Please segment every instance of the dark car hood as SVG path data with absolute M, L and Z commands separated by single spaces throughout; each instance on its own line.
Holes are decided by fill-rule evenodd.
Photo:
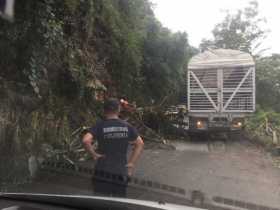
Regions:
M 131 207 L 132 210 L 136 207 L 151 209 L 175 210 L 200 210 L 197 208 L 166 203 L 161 203 L 157 202 L 122 198 L 109 197 L 91 196 L 68 195 L 48 194 L 44 194 L 22 193 L 0 193 L 0 199 L 6 199 L 18 201 L 38 202 L 47 204 L 58 205 L 76 208 L 87 209 L 95 207 L 96 208 L 103 207 L 101 208 L 108 207 L 112 208 Z

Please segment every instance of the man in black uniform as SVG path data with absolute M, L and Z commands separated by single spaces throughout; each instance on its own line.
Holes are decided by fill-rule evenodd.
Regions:
M 83 138 L 83 143 L 86 149 L 96 162 L 95 169 L 95 173 L 93 179 L 94 189 L 95 193 L 110 196 L 126 197 L 127 179 L 128 177 L 132 176 L 133 171 L 135 164 L 141 153 L 144 145 L 142 138 L 138 134 L 137 130 L 128 123 L 118 118 L 120 110 L 120 105 L 118 100 L 114 99 L 109 99 L 104 104 L 104 108 L 105 120 L 99 122 L 86 133 Z M 132 145 L 133 149 L 128 159 L 127 158 L 128 145 Z M 98 147 L 96 151 L 93 145 L 93 140 L 97 140 Z

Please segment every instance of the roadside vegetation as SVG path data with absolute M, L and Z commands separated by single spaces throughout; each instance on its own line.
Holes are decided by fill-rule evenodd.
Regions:
M 131 101 L 135 101 L 138 106 L 146 106 L 157 103 L 162 100 L 164 96 L 172 94 L 170 100 L 174 100 L 184 93 L 181 88 L 184 84 L 185 67 L 189 58 L 197 51 L 188 44 L 188 38 L 186 33 L 174 33 L 162 26 L 160 22 L 156 19 L 152 10 L 153 6 L 148 0 L 99 0 L 87 1 L 65 0 L 61 1 L 45 0 L 22 1 L 18 0 L 15 5 L 15 17 L 12 23 L 0 18 L 0 93 L 1 97 L 0 108 L 0 149 L 1 157 L 6 157 L 12 162 L 7 166 L 5 160 L 0 163 L 0 171 L 6 176 L 7 167 L 15 166 L 19 166 L 26 171 L 26 165 L 17 160 L 22 159 L 26 163 L 26 158 L 35 155 L 44 155 L 42 145 L 48 144 L 47 149 L 49 154 L 51 148 L 63 150 L 68 149 L 74 131 L 84 126 L 91 126 L 101 115 L 102 100 L 103 96 L 126 97 Z M 1 179 L 10 179 L 1 175 Z M 21 173 L 15 173 L 22 177 Z
M 255 115 L 249 121 L 248 129 L 258 136 L 271 136 L 258 127 L 266 121 L 272 130 L 276 132 L 279 140 L 280 104 L 280 55 L 265 56 L 265 51 L 260 45 L 268 32 L 259 26 L 264 20 L 258 17 L 258 2 L 253 2 L 246 8 L 235 14 L 227 14 L 223 22 L 217 25 L 213 30 L 214 40 L 203 40 L 199 50 L 189 45 L 187 33 L 179 32 L 175 33 L 164 27 L 155 17 L 152 3 L 147 0 L 97 0 L 87 1 L 65 0 L 60 1 L 50 0 L 39 0 L 25 1 L 17 0 L 15 7 L 15 19 L 13 23 L 0 19 L 0 94 L 1 98 L 0 107 L 0 149 L 1 157 L 6 157 L 10 162 L 9 166 L 0 163 L 0 177 L 5 180 L 9 178 L 1 175 L 8 167 L 15 166 L 18 171 L 21 166 L 26 171 L 26 166 L 16 159 L 21 158 L 25 160 L 31 155 L 43 155 L 42 145 L 47 144 L 62 150 L 69 148 L 74 131 L 84 126 L 91 126 L 101 115 L 101 101 L 104 96 L 125 97 L 139 106 L 148 106 L 160 103 L 167 96 L 166 104 L 177 104 L 185 94 L 185 73 L 188 60 L 195 54 L 208 48 L 228 48 L 242 50 L 253 54 L 257 65 L 257 99 L 258 109 Z

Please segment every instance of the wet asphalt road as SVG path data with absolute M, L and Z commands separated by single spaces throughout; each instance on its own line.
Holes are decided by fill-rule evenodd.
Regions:
M 183 188 L 188 192 L 195 190 L 201 191 L 210 199 L 216 197 L 229 198 L 235 200 L 253 203 L 260 205 L 268 206 L 280 208 L 280 169 L 273 167 L 270 155 L 265 152 L 263 148 L 246 140 L 236 140 L 225 144 L 221 142 L 215 142 L 210 152 L 206 143 L 190 143 L 178 142 L 175 144 L 178 149 L 176 151 L 152 150 L 146 150 L 138 164 L 137 169 L 135 173 L 137 177 L 142 177 L 145 179 L 154 180 Z
M 221 202 L 226 201 L 231 204 L 235 201 L 241 206 L 245 203 L 253 207 L 248 209 L 265 209 L 265 207 L 259 208 L 251 204 L 260 205 L 268 207 L 280 208 L 280 169 L 273 167 L 270 155 L 265 152 L 263 148 L 246 140 L 238 140 L 224 144 L 221 142 L 216 142 L 212 146 L 210 151 L 206 142 L 193 143 L 179 142 L 173 143 L 177 150 L 150 149 L 146 148 L 141 158 L 138 163 L 134 176 L 140 179 L 153 181 L 185 190 L 185 194 L 171 194 L 166 191 L 158 190 L 148 187 L 131 185 L 128 190 L 128 197 L 140 199 L 162 201 L 181 204 L 191 205 L 191 198 L 193 191 L 201 192 L 205 197 L 205 201 L 212 203 L 214 200 Z M 44 178 L 16 189 L 17 191 L 26 192 L 51 193 L 69 194 L 92 195 L 91 181 L 89 176 L 82 176 L 73 174 L 66 176 L 59 173 L 43 173 Z M 90 162 L 82 164 L 92 167 L 93 164 Z

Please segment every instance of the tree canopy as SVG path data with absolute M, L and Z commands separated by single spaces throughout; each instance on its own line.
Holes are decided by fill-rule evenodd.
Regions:
M 212 31 L 214 39 L 212 40 L 206 39 L 202 40 L 200 47 L 202 51 L 203 51 L 209 47 L 223 48 L 228 49 L 234 49 L 239 50 L 253 54 L 260 54 L 264 49 L 260 49 L 263 39 L 265 38 L 268 31 L 263 28 L 265 22 L 266 22 L 265 18 L 259 17 L 259 6 L 257 1 L 251 1 L 248 6 L 243 9 L 239 9 L 237 12 L 232 14 L 227 11 L 226 15 L 224 19 L 221 23 L 218 23 Z
M 103 0 L 81 1 L 66 0 L 62 1 L 47 0 L 31 1 L 23 1 L 17 0 L 15 10 L 16 18 L 12 24 L 2 20 L 0 34 L 1 59 L 0 64 L 2 70 L 0 76 L 4 79 L 17 83 L 21 83 L 29 94 L 34 94 L 43 99 L 47 93 L 70 100 L 76 99 L 89 100 L 87 84 L 93 80 L 98 79 L 102 81 L 112 81 L 104 84 L 109 91 L 143 102 L 152 98 L 158 100 L 170 90 L 178 92 L 180 83 L 184 75 L 184 66 L 190 49 L 186 33 L 172 33 L 169 29 L 162 27 L 153 14 L 151 2 L 144 0 Z
M 0 18 L 0 95 L 2 99 L 0 103 L 0 143 L 5 146 L 0 149 L 1 154 L 15 154 L 19 156 L 21 151 L 23 156 L 29 153 L 34 153 L 42 143 L 48 143 L 57 147 L 63 147 L 71 137 L 71 131 L 83 126 L 91 126 L 102 114 L 102 99 L 101 95 L 117 97 L 126 97 L 131 101 L 135 101 L 139 105 L 148 105 L 152 102 L 161 101 L 163 97 L 170 94 L 174 96 L 169 100 L 175 103 L 182 91 L 185 75 L 185 69 L 187 61 L 194 51 L 188 44 L 188 38 L 186 33 L 174 33 L 162 26 L 153 13 L 151 1 L 145 0 L 95 0 L 87 1 L 65 0 L 58 1 L 52 0 L 16 0 L 14 22 L 9 22 Z

